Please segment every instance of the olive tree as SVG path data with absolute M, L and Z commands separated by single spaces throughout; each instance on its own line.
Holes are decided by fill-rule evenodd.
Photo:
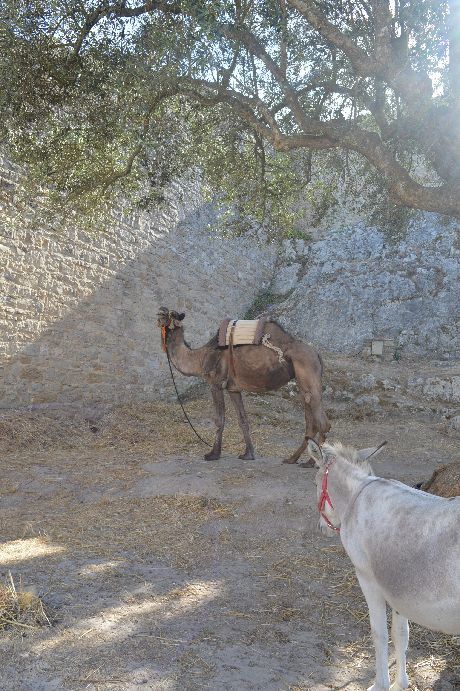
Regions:
M 93 205 L 122 192 L 143 206 L 160 199 L 165 182 L 185 171 L 199 170 L 215 191 L 256 215 L 287 213 L 309 180 L 313 160 L 327 161 L 329 152 L 360 157 L 387 191 L 392 203 L 460 218 L 460 1 L 429 0 L 148 0 L 78 0 L 3 0 L 0 19 L 0 103 L 2 139 L 13 157 L 28 164 L 31 176 L 50 185 L 58 199 Z

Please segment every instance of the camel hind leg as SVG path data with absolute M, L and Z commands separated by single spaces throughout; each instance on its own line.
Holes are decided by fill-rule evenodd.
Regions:
M 324 442 L 326 434 L 330 429 L 330 423 L 324 410 L 322 402 L 321 387 L 321 381 L 312 385 L 311 378 L 305 375 L 301 367 L 294 365 L 295 373 L 295 378 L 303 398 L 305 415 L 305 424 L 306 426 L 304 439 L 298 449 L 289 457 L 283 461 L 283 463 L 292 464 L 296 463 L 306 448 L 310 438 L 321 444 Z M 311 459 L 302 465 L 302 467 L 312 467 L 315 462 Z
M 305 450 L 307 446 L 308 442 L 308 438 L 305 436 L 304 440 L 300 446 L 292 455 L 282 461 L 285 464 L 295 464 Z M 310 467 L 314 465 L 314 461 L 308 460 L 306 467 Z

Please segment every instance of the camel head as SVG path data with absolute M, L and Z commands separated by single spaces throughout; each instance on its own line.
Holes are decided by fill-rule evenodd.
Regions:
M 182 328 L 182 321 L 185 317 L 185 313 L 179 313 L 173 310 L 169 310 L 164 307 L 160 307 L 159 311 L 157 315 L 157 325 L 161 328 L 165 327 L 167 330 L 172 331 L 177 328 Z
M 179 313 L 168 309 L 164 307 L 160 307 L 157 317 L 157 324 L 161 330 L 162 350 L 167 353 L 168 334 L 178 328 L 182 328 L 182 321 L 185 317 L 185 313 Z

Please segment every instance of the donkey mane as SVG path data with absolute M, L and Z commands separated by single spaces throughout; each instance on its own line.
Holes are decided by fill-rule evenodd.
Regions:
M 359 456 L 358 452 L 354 447 L 346 446 L 339 442 L 328 444 L 327 443 L 323 445 L 323 452 L 327 455 L 343 458 L 344 460 L 357 467 L 368 474 L 373 474 L 372 468 L 368 460 L 362 460 Z

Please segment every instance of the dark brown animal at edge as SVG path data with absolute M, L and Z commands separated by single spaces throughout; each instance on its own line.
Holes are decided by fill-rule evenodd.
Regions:
M 430 478 L 425 482 L 419 483 L 416 487 L 426 492 L 447 498 L 460 496 L 460 460 L 458 461 L 444 465 L 435 470 Z
M 175 368 L 186 376 L 195 376 L 203 379 L 210 385 L 215 411 L 216 436 L 212 450 L 204 456 L 207 461 L 220 458 L 225 420 L 224 388 L 227 390 L 236 410 L 246 446 L 239 458 L 246 460 L 255 458 L 248 420 L 241 395 L 242 391 L 261 393 L 276 390 L 295 378 L 304 402 L 306 430 L 304 439 L 298 449 L 283 462 L 292 464 L 297 462 L 306 448 L 309 437 L 321 444 L 330 428 L 330 424 L 322 404 L 322 360 L 313 347 L 291 336 L 276 321 L 267 321 L 264 332 L 270 336 L 270 343 L 283 351 L 282 363 L 276 352 L 262 345 L 241 345 L 233 348 L 233 367 L 230 366 L 229 348 L 219 348 L 217 335 L 200 348 L 191 349 L 184 339 L 183 319 L 186 315 L 161 307 L 158 316 L 158 326 L 165 328 L 167 351 Z M 313 462 L 309 461 L 304 466 L 311 466 Z

